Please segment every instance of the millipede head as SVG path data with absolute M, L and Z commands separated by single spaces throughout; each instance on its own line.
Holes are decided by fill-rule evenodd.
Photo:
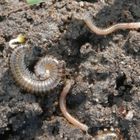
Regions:
M 55 58 L 51 56 L 45 56 L 45 57 L 40 59 L 35 67 L 35 73 L 37 77 L 41 80 L 47 80 L 47 79 L 56 77 L 60 78 L 61 76 L 62 67 L 60 67 L 60 65 L 59 61 Z

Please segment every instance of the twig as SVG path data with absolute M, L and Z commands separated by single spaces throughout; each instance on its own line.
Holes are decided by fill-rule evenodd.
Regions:
M 24 5 L 21 7 L 19 7 L 13 10 L 10 10 L 10 11 L 6 13 L 2 13 L 1 16 L 8 16 L 13 13 L 17 12 L 30 8 L 30 5 Z

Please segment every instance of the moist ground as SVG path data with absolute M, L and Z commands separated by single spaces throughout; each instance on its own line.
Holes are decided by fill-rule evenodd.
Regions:
M 53 0 L 49 0 L 45 3 L 17 10 L 15 10 L 23 6 L 25 2 L 21 0 L 4 0 L 0 2 L 0 139 L 5 140 L 29 140 L 33 139 L 38 140 L 60 140 L 65 139 L 76 140 L 91 139 L 99 130 L 108 129 L 111 127 L 118 129 L 125 140 L 140 140 L 140 134 L 140 79 L 140 30 L 135 31 L 121 30 L 106 36 L 100 36 L 95 34 L 90 31 L 83 21 L 80 20 L 79 15 L 88 12 L 92 17 L 94 23 L 100 27 L 107 27 L 113 24 L 121 22 L 140 22 L 140 0 L 110 0 L 106 1 L 102 0 L 61 0 L 57 1 Z M 32 57 L 44 55 L 51 55 L 55 57 L 59 60 L 63 60 L 66 65 L 67 78 L 72 78 L 75 82 L 68 95 L 67 100 L 67 106 L 70 113 L 82 122 L 88 125 L 90 129 L 87 134 L 70 124 L 63 116 L 59 108 L 58 100 L 66 79 L 63 79 L 57 88 L 45 94 L 37 95 L 28 93 L 16 84 L 10 72 L 8 60 L 8 56 L 10 52 L 8 52 L 8 42 L 12 39 L 18 37 L 16 36 L 21 33 L 25 34 L 27 38 L 28 44 L 34 48 L 33 56 Z M 33 62 L 30 62 L 30 70 L 33 70 Z

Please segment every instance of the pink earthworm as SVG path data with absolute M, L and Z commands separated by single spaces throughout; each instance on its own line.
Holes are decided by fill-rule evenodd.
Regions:
M 66 97 L 72 85 L 73 85 L 73 81 L 71 80 L 67 80 L 65 85 L 61 93 L 59 101 L 60 109 L 65 118 L 72 124 L 77 127 L 81 129 L 82 130 L 87 132 L 88 130 L 88 126 L 82 123 L 75 118 L 67 111 L 66 102 Z
M 107 28 L 105 28 L 103 29 L 96 26 L 94 24 L 91 17 L 89 15 L 85 15 L 83 19 L 83 20 L 87 26 L 88 26 L 90 30 L 98 35 L 106 35 L 110 34 L 115 31 L 118 30 L 133 29 L 139 29 L 140 27 L 140 22 L 136 22 L 126 23 L 121 23 L 115 24 Z

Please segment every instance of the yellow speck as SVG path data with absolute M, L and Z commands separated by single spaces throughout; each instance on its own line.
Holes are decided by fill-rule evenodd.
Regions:
M 25 43 L 26 39 L 25 35 L 19 34 L 17 38 L 18 42 L 21 43 Z

